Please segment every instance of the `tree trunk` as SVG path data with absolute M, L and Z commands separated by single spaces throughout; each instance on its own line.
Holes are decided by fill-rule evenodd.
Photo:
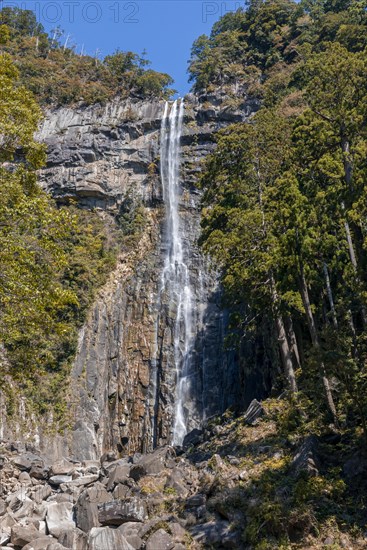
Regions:
M 315 349 L 320 349 L 320 344 L 318 334 L 311 306 L 307 285 L 302 266 L 301 267 L 301 274 L 300 278 L 301 296 L 305 311 L 312 342 Z M 335 405 L 331 390 L 329 381 L 326 375 L 326 371 L 324 363 L 320 362 L 320 370 L 322 377 L 323 384 L 326 396 L 327 403 L 333 418 L 334 424 L 337 428 L 339 424 Z
M 278 310 L 278 301 L 279 301 L 273 277 L 271 275 L 270 280 L 272 296 L 272 300 L 275 312 L 275 322 L 281 357 L 285 375 L 290 389 L 292 393 L 297 393 L 298 389 L 295 374 L 295 370 L 293 362 L 292 353 L 287 337 L 283 319 L 277 310 Z
M 351 232 L 349 224 L 345 218 L 344 224 L 347 240 L 350 259 L 356 275 L 357 282 L 359 282 L 357 271 L 358 266 Z M 367 326 L 367 315 L 366 308 L 362 305 L 361 310 L 362 321 L 365 330 Z M 343 212 L 345 211 L 345 207 L 344 203 L 341 204 Z
M 343 154 L 344 174 L 344 178 L 347 185 L 350 191 L 353 191 L 353 165 L 351 161 L 350 154 L 350 145 L 348 139 L 344 136 L 341 141 L 341 146 Z
M 338 324 L 335 307 L 334 303 L 332 290 L 330 282 L 329 272 L 328 271 L 327 265 L 324 261 L 323 268 L 328 298 L 329 301 L 332 318 L 333 324 L 335 328 L 338 328 Z
M 356 273 L 357 282 L 360 282 L 357 273 L 357 261 L 354 249 L 351 233 L 349 225 L 347 220 L 346 219 L 344 223 L 345 227 L 349 252 L 351 262 Z M 363 305 L 361 308 L 361 312 L 362 320 L 364 328 L 366 328 L 367 326 L 367 314 L 366 309 Z
M 288 341 L 292 355 L 293 363 L 297 369 L 301 367 L 301 363 L 299 350 L 296 335 L 293 326 L 292 318 L 288 315 L 285 319 L 285 323 L 287 336 Z
M 287 337 L 283 320 L 278 310 L 278 303 L 279 301 L 275 285 L 275 281 L 272 272 L 269 275 L 272 300 L 275 313 L 275 322 L 281 357 L 285 375 L 290 390 L 293 394 L 297 394 L 298 390 L 292 356 L 292 354 Z M 262 216 L 262 227 L 264 235 L 265 236 L 267 232 L 264 213 L 262 193 L 261 177 L 259 169 L 257 170 L 258 184 L 258 192 L 259 204 Z
M 290 389 L 292 393 L 296 393 L 298 391 L 294 368 L 293 365 L 292 354 L 288 342 L 285 329 L 283 320 L 280 315 L 276 315 L 275 319 L 276 323 L 277 333 L 281 356 L 282 361 L 286 378 Z
M 350 229 L 349 224 L 347 220 L 345 220 L 344 223 L 346 234 L 348 246 L 349 253 L 351 262 L 355 271 L 357 271 L 357 262 L 354 248 Z M 343 207 L 344 209 L 344 204 Z

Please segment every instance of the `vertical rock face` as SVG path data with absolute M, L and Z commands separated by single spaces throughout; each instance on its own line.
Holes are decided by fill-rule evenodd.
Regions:
M 165 252 L 165 215 L 159 171 L 159 137 L 164 104 L 160 102 L 126 101 L 120 102 L 116 100 L 103 107 L 60 109 L 49 114 L 40 130 L 40 138 L 48 144 L 48 164 L 41 174 L 41 183 L 61 203 L 74 199 L 83 207 L 94 208 L 116 215 L 127 196 L 133 195 L 141 198 L 145 207 L 146 226 L 135 250 L 121 255 L 118 265 L 105 286 L 100 292 L 80 334 L 78 349 L 71 375 L 72 409 L 75 422 L 67 442 L 71 456 L 79 460 L 91 459 L 107 451 L 129 452 L 150 450 L 154 446 L 171 442 L 176 388 L 176 374 L 173 364 L 173 330 L 177 305 L 165 296 L 159 309 L 157 299 Z M 195 96 L 187 96 L 183 133 L 181 141 L 181 192 L 178 204 L 186 248 L 190 250 L 188 267 L 193 290 L 195 337 L 190 364 L 191 391 L 185 403 L 188 430 L 198 427 L 205 417 L 221 413 L 229 406 L 240 404 L 242 394 L 239 369 L 234 353 L 225 349 L 227 314 L 221 307 L 221 294 L 215 272 L 199 251 L 197 243 L 200 227 L 200 194 L 194 184 L 200 171 L 200 162 L 213 147 L 213 132 L 228 123 L 246 119 L 257 106 L 245 101 L 240 111 L 230 112 L 225 109 L 218 95 L 199 101 Z

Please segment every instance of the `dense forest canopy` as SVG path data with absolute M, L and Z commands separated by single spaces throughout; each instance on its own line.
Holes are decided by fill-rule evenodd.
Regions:
M 149 62 L 145 57 L 129 51 L 125 52 L 119 50 L 101 60 L 97 54 L 94 56 L 77 54 L 74 49 L 61 41 L 62 31 L 56 29 L 49 36 L 32 11 L 15 8 L 5 7 L 1 9 L 0 22 L 3 26 L 3 32 L 7 31 L 8 39 L 1 49 L 12 56 L 18 68 L 20 82 L 36 95 L 39 102 L 50 105 L 64 105 L 81 101 L 87 104 L 92 104 L 110 99 L 117 95 L 122 97 L 133 96 L 143 98 L 169 98 L 174 91 L 168 87 L 174 82 L 169 75 L 157 72 L 149 68 Z
M 342 0 L 338 2 L 331 2 L 320 0 L 295 2 L 291 0 L 256 1 L 249 2 L 248 8 L 226 14 L 214 25 L 210 36 L 203 35 L 198 38 L 193 45 L 189 69 L 190 80 L 194 83 L 194 90 L 199 91 L 209 90 L 218 85 L 222 86 L 245 81 L 248 88 L 270 102 L 274 99 L 273 94 L 280 96 L 283 88 L 289 93 L 290 89 L 298 87 L 300 75 L 294 72 L 298 66 L 311 52 L 318 53 L 324 50 L 328 42 L 338 43 L 353 52 L 361 51 L 367 46 L 367 16 L 365 0 Z
M 367 235 L 366 230 L 367 154 L 367 15 L 365 2 L 295 2 L 283 1 L 252 2 L 248 10 L 225 15 L 215 26 L 210 37 L 201 37 L 194 46 L 190 70 L 196 89 L 201 90 L 236 79 L 247 85 L 247 75 L 251 73 L 250 95 L 258 91 L 262 101 L 260 109 L 250 122 L 229 127 L 218 134 L 216 152 L 208 158 L 201 183 L 205 190 L 202 228 L 202 245 L 221 263 L 228 301 L 240 312 L 233 325 L 244 335 L 258 335 L 266 324 L 279 348 L 285 383 L 295 397 L 295 412 L 305 406 L 311 418 L 357 427 L 361 426 L 367 439 L 366 361 L 367 357 Z

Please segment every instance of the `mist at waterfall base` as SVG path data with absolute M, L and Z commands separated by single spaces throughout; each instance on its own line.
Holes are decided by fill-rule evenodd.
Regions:
M 187 420 L 185 416 L 185 400 L 189 390 L 189 373 L 190 351 L 193 341 L 193 300 L 189 269 L 185 257 L 187 253 L 184 248 L 183 237 L 183 229 L 179 214 L 180 178 L 180 142 L 185 103 L 181 100 L 173 103 L 171 107 L 166 102 L 161 127 L 160 164 L 161 178 L 166 215 L 165 247 L 166 251 L 161 277 L 159 294 L 166 293 L 170 304 L 175 304 L 176 312 L 176 317 L 173 328 L 173 363 L 170 368 L 175 369 L 176 379 L 176 389 L 172 441 L 172 445 L 181 445 L 187 432 Z

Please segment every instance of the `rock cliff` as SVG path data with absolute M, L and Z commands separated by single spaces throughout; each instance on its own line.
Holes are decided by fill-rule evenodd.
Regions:
M 16 423 L 8 427 L 2 422 L 2 437 L 36 442 L 51 457 L 66 455 L 79 460 L 97 459 L 106 451 L 117 451 L 123 455 L 137 451 L 146 452 L 172 441 L 172 430 L 176 392 L 176 373 L 172 367 L 173 333 L 177 305 L 165 295 L 156 303 L 165 254 L 165 213 L 159 169 L 159 142 L 164 103 L 117 99 L 105 105 L 58 109 L 48 113 L 40 129 L 38 138 L 47 144 L 48 154 L 47 166 L 40 174 L 40 183 L 61 205 L 75 200 L 82 208 L 95 209 L 100 215 L 118 218 L 137 200 L 144 208 L 145 225 L 137 244 L 132 250 L 121 250 L 118 264 L 105 286 L 100 290 L 80 332 L 77 353 L 71 370 L 68 400 L 69 429 L 51 437 L 37 419 L 24 419 L 22 431 Z M 248 119 L 257 107 L 256 101 L 245 98 L 239 110 L 233 110 L 225 105 L 226 94 L 218 92 L 206 97 L 187 96 L 181 145 L 181 193 L 179 199 L 179 210 L 184 236 L 184 245 L 189 252 L 189 274 L 191 286 L 194 291 L 195 337 L 190 364 L 190 392 L 185 401 L 188 431 L 198 428 L 204 420 L 231 407 L 242 408 L 253 396 L 262 397 L 264 382 L 258 375 L 243 380 L 243 360 L 225 344 L 229 314 L 222 307 L 221 293 L 216 272 L 198 248 L 197 241 L 200 230 L 200 192 L 196 186 L 203 159 L 214 147 L 213 133 L 227 124 Z M 20 401 L 18 419 L 25 409 Z

